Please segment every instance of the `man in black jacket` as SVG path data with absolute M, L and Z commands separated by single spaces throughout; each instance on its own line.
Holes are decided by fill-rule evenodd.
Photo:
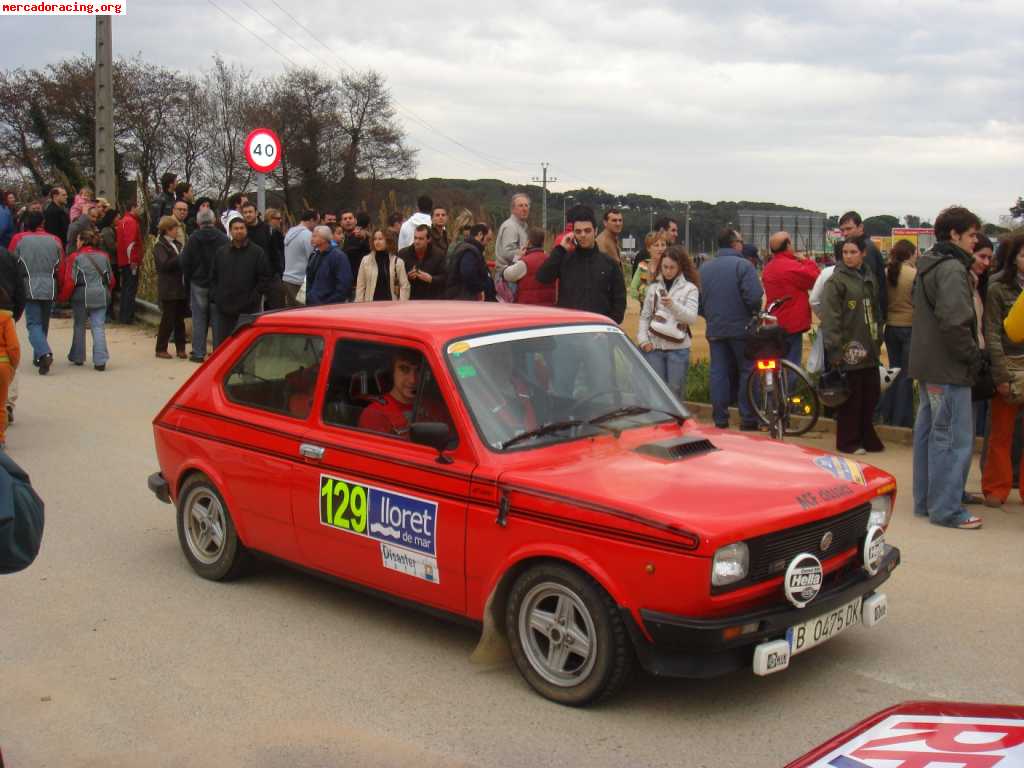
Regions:
M 217 249 L 213 259 L 210 283 L 210 293 L 214 319 L 214 349 L 228 338 L 236 327 L 240 314 L 259 312 L 262 295 L 266 292 L 270 279 L 270 266 L 264 250 L 248 240 L 248 230 L 244 220 L 239 217 L 230 219 L 229 228 L 231 241 Z
M 448 277 L 447 298 L 465 300 L 494 300 L 494 289 L 493 282 L 488 272 L 484 254 L 484 250 L 490 237 L 490 227 L 485 224 L 477 224 L 472 226 L 465 240 L 458 246 L 453 254 L 451 268 Z
M 149 233 L 154 236 L 158 236 L 158 226 L 161 218 L 172 214 L 175 197 L 175 183 L 178 175 L 167 171 L 161 178 L 161 192 L 151 201 L 149 213 Z M 186 236 L 188 232 L 182 232 L 182 236 Z
M 567 235 L 552 251 L 548 258 L 537 272 L 537 280 L 543 284 L 559 280 L 558 307 L 583 310 L 607 316 L 617 324 L 623 321 L 626 305 L 625 285 L 621 268 L 614 258 L 598 249 L 596 242 L 596 221 L 593 211 L 589 209 L 579 211 L 571 235 Z
M 67 192 L 63 187 L 57 186 L 51 189 L 49 195 L 50 200 L 44 211 L 44 230 L 61 240 L 62 247 L 67 247 L 67 238 L 70 225 L 70 216 L 66 207 L 68 196 Z M 73 249 L 76 244 L 72 244 Z
M 415 228 L 413 244 L 399 251 L 398 256 L 403 260 L 411 287 L 411 299 L 440 299 L 445 297 L 446 290 L 445 253 L 437 251 L 431 247 L 430 236 L 430 226 L 420 225 Z
M 268 226 L 260 220 L 259 214 L 255 204 L 248 202 L 242 206 L 241 213 L 247 228 L 247 236 L 249 241 L 259 246 L 267 254 L 271 252 L 270 241 L 270 231 Z
M 190 358 L 193 362 L 202 363 L 206 357 L 207 334 L 210 323 L 210 280 L 214 256 L 217 250 L 228 243 L 228 237 L 216 227 L 216 214 L 208 208 L 198 212 L 197 217 L 198 229 L 189 237 L 180 257 L 184 280 L 190 287 L 190 297 L 192 316 L 192 349 Z

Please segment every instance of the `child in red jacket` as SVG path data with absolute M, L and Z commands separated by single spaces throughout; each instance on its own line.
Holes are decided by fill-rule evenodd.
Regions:
M 13 314 L 10 310 L 0 309 L 0 402 L 6 403 L 9 388 L 16 369 L 20 361 L 20 347 L 14 323 Z M 0 448 L 6 448 L 7 409 L 0 409 Z M 5 301 L 6 291 L 0 288 L 0 302 Z

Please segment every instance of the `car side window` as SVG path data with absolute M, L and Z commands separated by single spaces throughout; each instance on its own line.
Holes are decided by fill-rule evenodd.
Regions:
M 456 445 L 454 425 L 433 371 L 420 352 L 409 347 L 360 341 L 340 340 L 335 346 L 323 407 L 323 420 L 326 425 L 374 431 L 408 441 L 410 424 L 420 422 L 444 422 L 453 432 L 452 448 Z
M 257 338 L 242 357 L 231 369 L 224 382 L 224 389 L 229 400 L 239 404 L 284 414 L 299 419 L 307 418 L 311 410 L 325 342 L 321 337 L 302 334 L 268 333 Z

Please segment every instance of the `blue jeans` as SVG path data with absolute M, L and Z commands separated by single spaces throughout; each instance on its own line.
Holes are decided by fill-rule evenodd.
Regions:
M 205 358 L 207 351 L 207 336 L 210 320 L 209 289 L 192 283 L 190 287 L 192 319 L 192 344 L 191 357 L 195 359 Z
M 685 400 L 690 348 L 684 348 L 675 350 L 662 350 L 654 349 L 649 352 L 642 353 L 648 363 L 662 380 L 665 381 L 672 393 L 681 401 Z
M 745 339 L 717 339 L 709 340 L 710 352 L 710 393 L 713 410 L 713 421 L 716 426 L 724 428 L 728 426 L 729 418 L 728 408 L 731 402 L 734 382 L 738 384 L 738 402 L 741 425 L 757 425 L 757 419 L 746 397 L 748 380 L 754 363 L 744 356 Z
M 104 365 L 110 360 L 105 335 L 106 306 L 86 309 L 84 302 L 72 301 L 73 322 L 74 320 L 72 344 L 67 358 L 72 362 L 78 364 L 84 364 L 86 357 L 86 345 L 85 332 L 87 323 L 90 328 L 93 342 L 92 357 L 93 365 Z
M 964 482 L 971 459 L 973 445 L 971 388 L 966 386 L 934 385 L 919 381 L 920 403 L 914 428 L 913 479 L 914 515 L 929 517 L 932 523 L 947 526 L 955 526 L 970 517 L 962 502 Z
M 795 333 L 786 335 L 787 349 L 784 358 L 798 367 L 802 367 L 802 354 L 803 350 L 802 341 L 803 333 Z
M 879 410 L 882 422 L 893 426 L 908 427 L 913 426 L 913 384 L 907 373 L 909 365 L 911 334 L 911 327 L 887 326 L 884 333 L 890 367 L 901 367 L 901 372 L 882 397 Z
M 25 307 L 25 314 L 29 340 L 33 350 L 33 362 L 36 363 L 42 356 L 53 354 L 47 340 L 52 301 L 47 300 L 27 300 Z

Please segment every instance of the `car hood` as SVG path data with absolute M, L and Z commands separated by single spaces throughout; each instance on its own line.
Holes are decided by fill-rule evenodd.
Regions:
M 864 504 L 883 489 L 894 490 L 893 478 L 879 469 L 819 450 L 718 429 L 688 429 L 683 431 L 666 429 L 625 431 L 618 439 L 608 436 L 534 451 L 539 461 L 501 473 L 499 483 L 503 490 L 514 493 L 513 506 L 529 507 L 531 498 L 543 498 L 569 513 L 575 508 L 583 508 L 613 525 L 622 520 L 656 529 L 689 531 L 699 539 L 698 548 L 710 552 L 725 544 L 824 518 Z M 636 449 L 664 440 L 678 440 L 682 437 L 690 441 L 706 439 L 714 447 L 672 460 L 654 457 Z

